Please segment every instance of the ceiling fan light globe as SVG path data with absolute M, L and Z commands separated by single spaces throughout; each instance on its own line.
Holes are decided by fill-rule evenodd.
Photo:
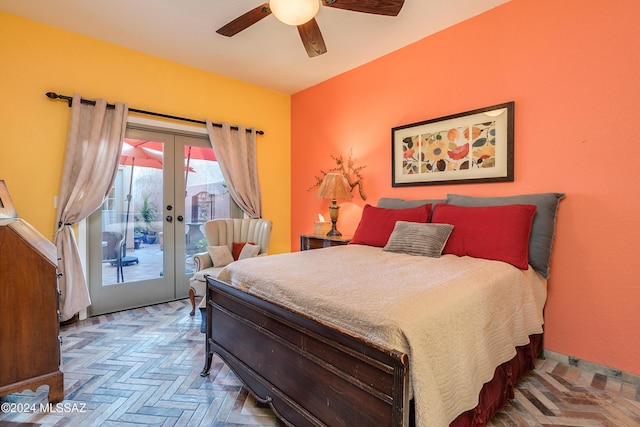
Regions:
M 286 24 L 294 26 L 302 25 L 314 18 L 318 11 L 320 5 L 318 0 L 270 0 L 269 5 L 271 12 L 275 15 L 277 19 Z

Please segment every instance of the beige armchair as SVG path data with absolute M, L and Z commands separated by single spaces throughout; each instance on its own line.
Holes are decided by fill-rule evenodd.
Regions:
M 227 245 L 230 251 L 233 251 L 233 243 L 249 242 L 259 246 L 258 256 L 262 256 L 268 253 L 272 224 L 272 220 L 262 219 L 215 219 L 202 224 L 200 228 L 207 242 L 207 246 L 218 246 Z M 215 277 L 225 266 L 215 266 L 208 252 L 194 254 L 195 272 L 190 281 L 189 297 L 192 305 L 191 317 L 195 312 L 195 296 L 205 296 L 206 286 L 205 274 Z M 200 308 L 204 308 L 206 303 L 203 298 L 200 304 Z

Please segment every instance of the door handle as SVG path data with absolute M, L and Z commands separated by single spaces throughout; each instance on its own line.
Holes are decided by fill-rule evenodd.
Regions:
M 177 221 L 182 222 L 184 218 L 183 217 L 182 215 L 179 215 L 176 217 Z
M 173 219 L 173 217 L 169 215 L 167 216 L 165 217 L 167 218 L 165 218 L 167 222 L 171 223 Z

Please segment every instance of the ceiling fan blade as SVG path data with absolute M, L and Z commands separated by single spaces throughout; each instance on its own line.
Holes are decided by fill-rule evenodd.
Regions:
M 219 34 L 230 37 L 240 32 L 259 21 L 272 13 L 269 7 L 269 3 L 265 3 L 240 16 L 222 27 L 216 31 Z
M 327 52 L 324 40 L 322 34 L 315 18 L 312 18 L 311 20 L 304 24 L 297 26 L 300 36 L 309 57 L 313 57 L 321 55 Z
M 325 6 L 347 10 L 365 13 L 393 16 L 397 16 L 402 8 L 405 0 L 322 0 L 322 4 Z

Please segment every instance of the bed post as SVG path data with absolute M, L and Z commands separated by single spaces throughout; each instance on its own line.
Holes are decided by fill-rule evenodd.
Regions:
M 212 317 L 212 309 L 209 303 L 211 299 L 211 290 L 209 285 L 207 281 L 207 284 L 205 293 L 206 303 L 206 310 L 205 308 L 206 318 L 205 351 L 205 363 L 203 369 L 200 374 L 200 376 L 205 377 L 209 375 L 212 362 L 213 352 L 210 347 L 210 342 L 212 323 L 211 321 Z

